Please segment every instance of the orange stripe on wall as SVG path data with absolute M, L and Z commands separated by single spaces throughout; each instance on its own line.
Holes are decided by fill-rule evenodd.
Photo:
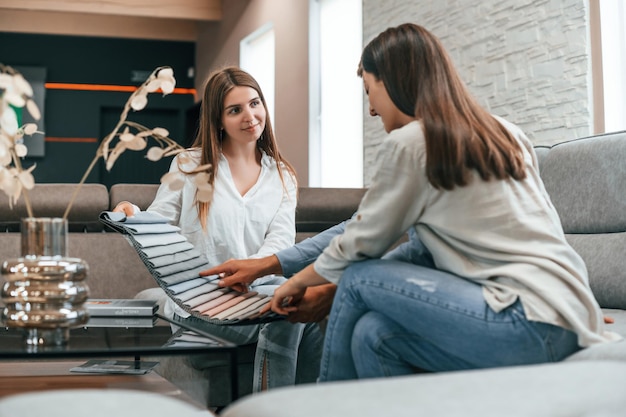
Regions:
M 88 91 L 102 91 L 125 92 L 134 92 L 139 87 L 133 86 L 110 85 L 92 84 L 84 84 L 62 83 L 45 83 L 45 88 L 48 89 L 67 90 Z M 196 92 L 196 89 L 180 88 L 175 88 L 172 94 L 191 94 L 195 96 Z
M 72 143 L 98 143 L 98 139 L 96 138 L 78 138 L 58 137 L 46 137 L 44 142 L 51 142 Z

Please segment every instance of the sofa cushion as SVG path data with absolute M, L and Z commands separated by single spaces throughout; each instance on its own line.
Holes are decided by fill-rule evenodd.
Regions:
M 626 340 L 617 341 L 617 342 L 598 344 L 581 350 L 565 359 L 565 361 L 595 361 L 599 360 L 610 361 L 621 361 L 626 363 Z
M 604 315 L 607 317 L 612 318 L 614 322 L 606 325 L 607 330 L 617 333 L 621 335 L 626 339 L 626 310 L 622 309 L 617 309 L 603 308 L 602 310 Z
M 560 216 L 565 233 L 574 234 L 626 232 L 626 164 L 623 159 L 626 154 L 626 132 L 619 132 L 574 140 L 554 145 L 541 159 L 540 174 L 554 205 Z
M 61 417 L 81 417 L 85 416 L 96 417 L 148 417 L 165 416 L 188 417 L 210 417 L 215 415 L 209 411 L 201 409 L 194 404 L 187 403 L 181 399 L 161 393 L 141 391 L 136 389 L 126 388 L 121 384 L 122 388 L 109 388 L 105 389 L 87 388 L 46 390 L 6 396 L 0 402 L 0 415 L 7 416 L 34 416 Z
M 617 308 L 626 309 L 626 275 L 623 261 L 626 257 L 626 178 L 626 165 L 623 160 L 626 150 L 626 132 L 616 132 L 559 143 L 551 147 L 536 147 L 541 176 L 547 191 L 559 215 L 568 241 L 584 260 L 588 269 L 590 287 L 602 308 Z
M 418 375 L 389 378 L 305 385 L 269 391 L 244 398 L 230 406 L 220 413 L 220 417 L 302 417 L 306 416 L 343 417 L 348 416 L 371 417 L 387 416 L 402 417 L 426 416 L 435 417 L 461 416 L 500 417 L 529 417 L 575 416 L 598 417 L 623 415 L 626 408 L 626 397 L 623 392 L 626 385 L 626 362 L 594 361 L 573 361 L 560 363 L 481 370 Z
M 584 260 L 588 270 L 590 286 L 594 295 L 601 307 L 626 309 L 626 273 L 624 260 L 626 259 L 626 232 L 620 233 L 574 234 L 566 234 L 568 241 Z
M 68 256 L 80 258 L 87 262 L 89 269 L 87 280 L 91 298 L 132 298 L 141 290 L 155 286 L 156 282 L 140 258 L 136 251 L 126 239 L 125 237 L 117 233 L 99 233 L 70 233 L 68 240 Z

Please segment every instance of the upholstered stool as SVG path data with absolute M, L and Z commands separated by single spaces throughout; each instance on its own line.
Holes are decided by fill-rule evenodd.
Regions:
M 3 397 L 0 401 L 0 416 L 36 416 L 59 417 L 149 417 L 208 417 L 215 416 L 210 411 L 202 409 L 177 399 L 158 394 L 134 390 L 108 389 L 73 389 L 69 390 L 54 390 L 34 392 Z

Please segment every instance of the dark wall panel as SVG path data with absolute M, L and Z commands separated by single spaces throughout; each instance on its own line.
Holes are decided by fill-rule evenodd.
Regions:
M 46 69 L 46 83 L 61 83 L 107 85 L 138 86 L 152 70 L 159 66 L 173 67 L 178 87 L 192 89 L 195 81 L 187 75 L 194 66 L 195 43 L 187 42 L 64 36 L 34 35 L 0 32 L 0 62 L 7 65 L 40 67 Z M 75 183 L 79 181 L 93 157 L 99 142 L 112 128 L 129 96 L 131 92 L 89 91 L 79 91 L 58 89 L 46 89 L 44 110 L 45 120 L 45 145 L 44 156 L 27 158 L 23 166 L 38 165 L 33 172 L 37 183 L 62 182 Z M 193 105 L 195 99 L 192 94 L 173 94 L 163 97 L 159 94 L 150 94 L 148 106 L 144 110 L 130 113 L 128 119 L 151 127 L 162 126 L 170 130 L 170 137 L 183 145 L 189 144 L 187 112 Z M 134 182 L 157 183 L 169 164 L 166 160 L 151 167 L 147 166 L 142 154 L 132 155 L 125 153 L 120 158 L 110 174 L 105 172 L 101 161 L 88 178 L 88 182 L 99 182 L 109 186 L 116 182 Z M 137 172 L 137 166 L 144 167 Z

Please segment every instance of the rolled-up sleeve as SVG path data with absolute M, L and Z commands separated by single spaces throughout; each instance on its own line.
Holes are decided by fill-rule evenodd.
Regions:
M 316 260 L 334 237 L 344 232 L 346 221 L 343 222 L 328 229 L 291 247 L 278 252 L 276 255 L 281 265 L 283 276 L 290 277 L 304 268 Z
M 314 263 L 314 270 L 330 282 L 338 283 L 343 272 L 351 263 L 381 257 L 419 218 L 426 204 L 427 194 L 423 191 L 430 186 L 425 175 L 425 154 L 423 134 L 419 122 L 412 122 L 390 133 L 381 146 L 377 158 L 378 164 L 372 183 L 364 196 L 354 217 L 346 226 L 344 233 L 333 238 L 329 245 Z

